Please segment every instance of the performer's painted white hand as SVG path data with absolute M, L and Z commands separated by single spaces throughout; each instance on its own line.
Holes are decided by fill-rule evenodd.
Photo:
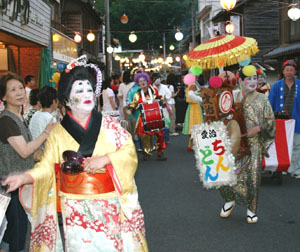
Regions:
M 105 173 L 105 166 L 109 164 L 111 164 L 111 162 L 108 156 L 106 155 L 97 157 L 92 157 L 90 158 L 85 160 L 84 165 L 84 171 L 86 171 L 88 173 L 94 173 L 92 174 L 99 173 Z
M 247 136 L 249 137 L 253 137 L 257 135 L 260 131 L 260 127 L 258 126 L 256 126 L 252 128 L 248 131 Z

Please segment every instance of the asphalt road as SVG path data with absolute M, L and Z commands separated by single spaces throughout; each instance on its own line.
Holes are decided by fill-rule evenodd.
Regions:
M 247 224 L 246 219 L 246 207 L 236 206 L 230 217 L 226 220 L 219 217 L 220 210 L 224 203 L 218 191 L 204 189 L 200 182 L 198 172 L 196 168 L 194 154 L 186 151 L 188 140 L 187 136 L 180 135 L 171 138 L 166 152 L 168 161 L 157 161 L 154 156 L 150 161 L 143 161 L 139 152 L 139 166 L 136 175 L 136 181 L 139 193 L 139 199 L 145 215 L 146 235 L 150 252 L 234 252 L 295 252 L 300 250 L 300 179 L 292 179 L 289 175 L 283 176 L 282 185 L 278 184 L 276 180 L 268 179 L 263 181 L 260 192 L 258 210 L 259 221 L 255 224 Z

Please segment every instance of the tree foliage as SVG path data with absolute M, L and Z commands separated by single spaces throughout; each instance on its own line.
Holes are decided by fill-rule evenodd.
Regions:
M 151 51 L 162 50 L 158 48 L 163 44 L 163 34 L 165 32 L 167 53 L 168 53 L 170 43 L 176 45 L 176 41 L 174 37 L 177 28 L 181 28 L 184 34 L 189 34 L 191 27 L 191 13 L 190 0 L 110 0 L 110 29 L 113 38 L 117 38 L 121 43 L 123 50 L 132 49 L 141 49 Z M 96 0 L 95 6 L 105 15 L 104 0 Z M 135 31 L 138 38 L 135 43 L 130 43 L 128 37 L 131 31 Z M 121 17 L 125 12 L 129 19 L 128 24 L 122 24 L 120 20 Z

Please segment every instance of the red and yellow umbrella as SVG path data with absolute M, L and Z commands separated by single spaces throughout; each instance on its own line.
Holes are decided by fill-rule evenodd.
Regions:
M 203 69 L 211 69 L 223 67 L 239 63 L 240 59 L 247 55 L 249 57 L 255 55 L 259 50 L 257 46 L 257 41 L 253 38 L 240 36 L 228 35 L 222 35 L 206 41 L 195 48 L 187 54 L 186 61 L 187 66 L 199 66 Z

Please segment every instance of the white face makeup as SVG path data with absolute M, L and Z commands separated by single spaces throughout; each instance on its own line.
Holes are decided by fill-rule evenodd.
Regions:
M 159 78 L 155 80 L 154 85 L 160 87 L 158 86 L 162 83 L 161 82 L 160 78 Z
M 95 96 L 92 87 L 91 83 L 87 80 L 77 80 L 73 83 L 72 87 L 69 100 L 66 105 L 70 107 L 72 112 L 83 113 L 87 113 L 92 111 L 95 105 Z
M 145 78 L 141 77 L 140 79 L 139 77 L 138 84 L 140 87 L 146 87 L 148 84 L 147 80 Z
M 250 77 L 246 77 L 242 83 L 243 88 L 247 94 L 248 91 L 249 92 L 256 90 L 257 86 L 257 75 L 254 75 Z

